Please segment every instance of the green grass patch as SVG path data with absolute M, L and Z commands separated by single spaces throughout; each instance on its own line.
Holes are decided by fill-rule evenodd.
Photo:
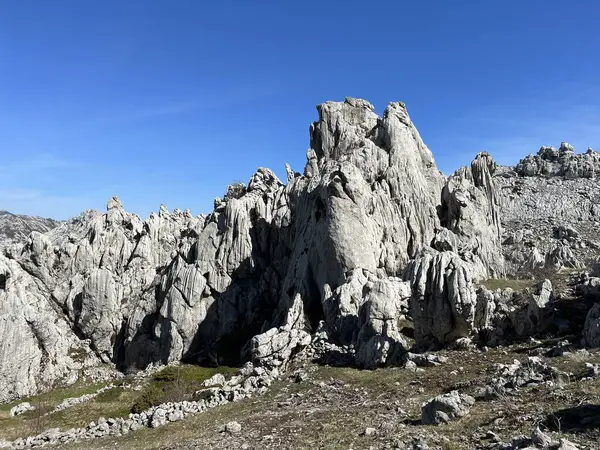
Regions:
M 9 412 L 11 408 L 23 402 L 28 402 L 34 405 L 38 403 L 42 403 L 52 407 L 57 405 L 67 398 L 78 397 L 87 394 L 93 393 L 111 382 L 102 382 L 90 384 L 86 384 L 82 381 L 66 387 L 57 388 L 41 394 L 34 396 L 23 398 L 4 404 L 0 404 L 0 413 L 5 412 Z
M 235 373 L 238 369 L 230 367 L 209 368 L 190 365 L 167 366 L 143 382 L 143 388 L 138 391 L 116 386 L 103 392 L 91 400 L 73 406 L 64 410 L 46 415 L 65 399 L 94 393 L 110 382 L 96 383 L 86 385 L 81 382 L 69 387 L 55 389 L 39 395 L 0 405 L 0 439 L 13 440 L 17 438 L 37 434 L 49 428 L 67 429 L 85 426 L 101 417 L 112 418 L 126 417 L 130 412 L 138 412 L 165 402 L 174 401 L 190 400 L 195 392 L 203 387 L 201 382 L 220 372 L 227 376 Z M 24 401 L 30 402 L 38 410 L 28 412 L 16 417 L 11 417 L 9 412 L 12 407 Z
M 218 367 L 203 367 L 191 365 L 181 365 L 177 366 L 168 366 L 153 375 L 151 380 L 158 382 L 172 382 L 178 380 L 183 380 L 193 382 L 202 382 L 215 375 L 220 373 L 226 375 L 232 375 L 236 373 L 237 368 L 224 366 Z
M 118 400 L 121 396 L 124 390 L 120 387 L 114 387 L 103 392 L 96 396 L 94 400 L 99 403 L 105 403 L 112 402 Z
M 202 367 L 191 365 L 181 365 L 177 366 L 169 366 L 154 374 L 151 379 L 131 407 L 131 412 L 135 413 L 139 413 L 151 407 L 167 402 L 177 402 L 187 400 L 191 400 L 195 392 L 203 388 L 202 382 L 216 374 L 232 375 L 238 370 L 235 368 L 223 366 L 215 368 Z

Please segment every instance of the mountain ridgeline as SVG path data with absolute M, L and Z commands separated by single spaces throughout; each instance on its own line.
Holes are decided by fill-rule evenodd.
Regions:
M 21 242 L 25 240 L 32 231 L 44 233 L 58 226 L 61 222 L 51 219 L 32 216 L 13 214 L 7 211 L 0 211 L 0 247 L 15 242 Z

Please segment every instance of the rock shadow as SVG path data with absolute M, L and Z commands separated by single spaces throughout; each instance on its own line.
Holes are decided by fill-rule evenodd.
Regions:
M 545 421 L 545 425 L 550 429 L 555 431 L 564 432 L 575 433 L 593 430 L 600 430 L 600 405 L 588 404 L 558 410 L 549 414 Z

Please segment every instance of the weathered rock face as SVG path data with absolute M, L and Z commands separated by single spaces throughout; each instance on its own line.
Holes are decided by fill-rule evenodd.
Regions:
M 600 168 L 600 154 L 589 148 L 585 154 L 574 154 L 574 147 L 564 141 L 558 150 L 553 147 L 541 147 L 536 156 L 531 155 L 521 160 L 514 169 L 519 175 L 526 176 L 561 176 L 567 178 L 592 178 L 596 176 Z
M 394 102 L 387 107 L 381 119 L 373 111 L 373 106 L 364 101 L 349 99 L 343 103 L 328 102 L 318 107 L 320 118 L 311 128 L 311 146 L 316 156 L 317 173 L 311 170 L 311 161 L 306 165 L 312 183 L 318 182 L 318 188 L 307 187 L 318 195 L 317 203 L 322 203 L 324 211 L 317 211 L 333 248 L 330 250 L 344 272 L 360 266 L 374 273 L 378 267 L 391 274 L 400 272 L 409 260 L 415 257 L 421 248 L 431 242 L 436 224 L 436 209 L 445 179 L 437 169 L 431 153 L 423 143 L 403 104 Z
M 584 326 L 583 334 L 585 342 L 588 346 L 593 347 L 600 347 L 600 303 L 597 303 L 592 307 L 588 313 Z
M 440 213 L 442 225 L 459 237 L 453 240 L 446 237 L 448 233 L 444 230 L 438 237 L 435 244 L 437 249 L 443 251 L 453 251 L 459 253 L 462 258 L 473 263 L 478 273 L 478 278 L 501 277 L 504 273 L 503 258 L 501 252 L 501 242 L 502 232 L 500 220 L 500 207 L 496 185 L 492 176 L 496 166 L 490 155 L 486 153 L 479 153 L 469 168 L 464 167 L 450 177 L 442 192 L 442 199 Z
M 511 338 L 538 335 L 548 330 L 555 318 L 553 289 L 550 280 L 546 280 L 531 288 L 527 288 L 523 293 L 509 288 L 491 291 L 482 286 L 477 293 L 476 320 L 475 318 L 476 329 L 480 332 L 479 339 L 489 345 L 497 345 Z
M 194 217 L 186 211 L 169 213 L 165 206 L 145 220 L 126 212 L 117 198 L 109 200 L 106 214 L 88 212 L 46 234 L 32 234 L 24 247 L 9 247 L 4 251 L 9 280 L 0 295 L 13 295 L 1 305 L 12 314 L 25 315 L 22 303 L 48 311 L 44 323 L 61 324 L 56 332 L 65 342 L 56 347 L 65 354 L 73 345 L 82 345 L 92 358 L 124 371 L 145 367 L 148 363 L 181 360 L 203 363 L 236 363 L 245 358 L 270 367 L 282 366 L 290 356 L 310 342 L 310 335 L 322 321 L 334 343 L 355 347 L 357 364 L 369 367 L 396 362 L 407 348 L 396 324 L 407 312 L 411 286 L 420 337 L 442 343 L 473 333 L 476 301 L 473 279 L 503 274 L 496 189 L 492 175 L 495 165 L 487 154 L 478 155 L 470 168 L 459 171 L 448 181 L 437 169 L 402 103 L 391 103 L 380 118 L 365 100 L 349 99 L 342 103 L 330 102 L 318 106 L 319 120 L 310 127 L 311 143 L 303 176 L 287 167 L 288 182 L 285 186 L 270 169 L 259 168 L 247 185 L 230 186 L 223 199 L 216 199 L 214 211 L 207 217 Z M 40 362 L 28 372 L 27 388 L 15 394 L 30 393 L 47 382 L 59 380 L 68 365 L 61 358 L 46 358 L 52 374 L 41 380 Z M 4 347 L 26 334 L 27 319 L 19 329 L 5 322 L 0 329 Z M 9 368 L 14 358 L 6 346 L 0 364 Z M 430 245 L 445 250 L 437 256 L 420 256 Z M 430 312 L 446 314 L 438 325 L 427 316 Z M 403 282 L 399 277 L 410 264 L 412 275 Z M 14 392 L 18 374 L 6 382 Z M 31 343 L 55 339 L 39 335 Z
M 571 146 L 563 142 L 559 150 L 549 147 L 542 147 L 537 155 L 525 158 L 513 169 L 509 167 L 498 167 L 494 176 L 501 206 L 502 223 L 505 230 L 504 250 L 507 274 L 524 277 L 554 272 L 563 268 L 580 268 L 590 263 L 597 253 L 599 247 L 596 230 L 600 219 L 600 187 L 596 180 L 600 160 L 597 153 L 591 150 L 583 154 L 575 154 Z
M 424 347 L 448 344 L 458 338 L 471 336 L 475 330 L 475 309 L 477 302 L 476 287 L 473 280 L 472 267 L 469 263 L 464 261 L 455 253 L 430 250 L 410 263 L 405 274 L 405 279 L 410 280 L 412 289 L 411 306 L 411 312 L 414 323 L 415 338 L 419 346 Z
M 403 355 L 409 348 L 408 344 L 400 332 L 397 321 L 408 312 L 408 300 L 410 296 L 410 288 L 409 283 L 389 278 L 382 280 L 378 280 L 367 295 L 361 311 L 359 322 L 359 331 L 356 341 L 356 362 L 360 367 L 371 368 L 388 364 L 398 363 Z
M 123 342 L 137 306 L 146 295 L 154 296 L 157 270 L 171 260 L 171 252 L 187 253 L 185 232 L 192 236 L 194 228 L 200 220 L 186 213 L 176 212 L 170 215 L 165 208 L 145 221 L 124 211 L 118 199 L 110 199 L 106 215 L 87 212 L 45 234 L 33 232 L 23 246 L 8 246 L 0 257 L 0 334 L 3 338 L 0 345 L 0 366 L 6 373 L 0 380 L 1 401 L 28 394 L 58 383 L 73 383 L 80 377 L 93 378 L 110 374 L 112 366 L 122 364 Z M 111 364 L 105 367 L 100 365 L 101 361 Z
M 45 289 L 37 279 L 21 269 L 17 262 L 0 255 L 0 402 L 8 401 L 14 398 L 29 395 L 55 381 L 74 382 L 80 374 L 94 376 L 92 368 L 98 364 L 98 360 L 91 351 L 87 343 L 78 339 L 71 329 L 68 322 L 57 310 L 56 306 L 50 299 L 50 292 Z

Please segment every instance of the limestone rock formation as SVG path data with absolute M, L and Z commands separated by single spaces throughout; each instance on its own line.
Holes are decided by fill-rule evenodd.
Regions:
M 533 287 L 521 292 L 508 288 L 491 291 L 483 287 L 478 290 L 477 297 L 476 318 L 475 322 L 480 333 L 479 340 L 490 345 L 498 345 L 511 337 L 526 337 L 541 334 L 549 328 L 555 318 L 553 304 L 554 299 L 552 283 L 547 279 Z
M 88 211 L 45 234 L 33 232 L 23 246 L 8 246 L 0 257 L 0 293 L 2 313 L 0 323 L 0 367 L 6 372 L 0 380 L 3 400 L 30 394 L 58 383 L 72 383 L 80 377 L 92 378 L 109 374 L 114 366 L 122 363 L 123 340 L 126 336 L 128 322 L 144 295 L 152 295 L 157 269 L 166 264 L 177 249 L 186 255 L 191 250 L 185 243 L 199 221 L 186 212 L 174 212 L 171 216 L 163 207 L 158 215 L 152 215 L 146 222 L 124 211 L 119 200 L 115 197 L 109 201 L 106 215 Z M 101 361 L 111 365 L 102 367 Z M 134 334 L 140 331 L 136 326 Z
M 367 295 L 361 311 L 359 322 L 359 331 L 356 341 L 356 362 L 360 367 L 371 368 L 400 362 L 402 356 L 409 348 L 407 342 L 400 333 L 398 322 L 408 311 L 408 300 L 410 296 L 410 287 L 408 283 L 389 278 L 384 280 L 378 280 Z
M 80 374 L 92 369 L 98 362 L 85 341 L 81 341 L 72 331 L 68 322 L 50 299 L 50 293 L 39 280 L 22 269 L 17 262 L 0 255 L 0 402 L 32 394 L 52 383 L 59 381 L 70 383 L 74 382 Z
M 469 167 L 463 167 L 447 178 L 439 171 L 402 103 L 393 102 L 380 117 L 368 101 L 348 98 L 343 102 L 327 102 L 317 107 L 319 118 L 310 128 L 310 145 L 302 174 L 286 165 L 287 185 L 267 168 L 259 168 L 247 183 L 230 185 L 208 216 L 193 217 L 188 211 L 170 211 L 164 206 L 145 220 L 127 212 L 117 197 L 109 200 L 105 214 L 89 211 L 44 233 L 33 231 L 21 245 L 5 245 L 0 256 L 0 386 L 4 400 L 27 395 L 57 383 L 73 383 L 76 379 L 139 370 L 150 364 L 184 361 L 205 364 L 237 364 L 251 359 L 257 367 L 285 368 L 290 358 L 317 342 L 321 349 L 343 349 L 355 364 L 367 368 L 418 360 L 410 351 L 398 322 L 412 319 L 417 348 L 501 343 L 511 335 L 530 336 L 545 330 L 554 319 L 553 289 L 549 281 L 523 293 L 507 290 L 489 291 L 477 283 L 507 274 L 527 276 L 568 268 L 581 268 L 600 247 L 587 224 L 600 224 L 600 190 L 592 182 L 599 159 L 594 151 L 578 156 L 566 143 L 558 150 L 544 148 L 512 168 L 498 166 L 487 152 L 478 154 Z M 591 311 L 584 336 L 588 345 L 595 345 L 595 310 Z M 599 290 L 591 277 L 580 289 L 594 296 Z
M 503 258 L 501 252 L 501 241 L 502 233 L 500 219 L 500 205 L 496 185 L 492 176 L 496 166 L 490 155 L 486 153 L 481 153 L 476 156 L 470 167 L 463 167 L 450 177 L 442 192 L 442 199 L 440 211 L 442 225 L 454 233 L 458 240 L 445 237 L 449 234 L 443 230 L 445 239 L 436 239 L 437 249 L 444 251 L 454 251 L 460 254 L 462 258 L 473 263 L 478 273 L 478 278 L 501 277 L 504 273 Z
M 87 212 L 45 234 L 32 233 L 25 245 L 7 247 L 4 251 L 0 294 L 9 298 L 3 303 L 1 367 L 16 365 L 10 346 L 19 339 L 32 344 L 35 365 L 13 371 L 3 381 L 11 399 L 80 373 L 67 357 L 72 348 L 85 355 L 85 364 L 100 364 L 123 371 L 138 370 L 152 363 L 183 360 L 202 364 L 235 364 L 249 359 L 269 367 L 280 366 L 310 342 L 310 335 L 323 323 L 332 342 L 355 348 L 357 363 L 366 367 L 397 362 L 407 346 L 396 324 L 412 307 L 419 338 L 443 343 L 474 333 L 476 297 L 473 280 L 503 274 L 497 194 L 493 174 L 495 165 L 487 153 L 478 155 L 471 165 L 447 180 L 436 167 L 430 150 L 425 146 L 402 103 L 391 103 L 380 118 L 367 101 L 349 98 L 342 102 L 328 102 L 318 106 L 319 120 L 310 127 L 310 144 L 303 176 L 288 167 L 287 186 L 269 169 L 259 168 L 247 184 L 231 185 L 208 216 L 194 217 L 187 211 L 170 213 L 165 206 L 145 220 L 126 212 L 118 198 L 109 199 L 106 213 Z M 430 246 L 444 250 L 437 256 L 422 256 Z M 42 358 L 44 345 L 52 341 L 49 357 Z M 444 314 L 439 324 L 427 315 Z M 407 266 L 414 276 L 401 279 Z M 18 380 L 27 380 L 23 389 L 15 387 Z M 44 321 L 38 325 L 39 310 Z
M 583 333 L 584 339 L 586 344 L 591 347 L 600 347 L 600 303 L 596 303 L 589 311 L 585 321 Z
M 474 283 L 471 265 L 463 260 L 454 252 L 438 252 L 431 249 L 410 263 L 405 274 L 405 279 L 410 280 L 412 289 L 411 306 L 411 312 L 414 323 L 415 338 L 419 346 L 424 347 L 447 344 L 458 338 L 470 336 L 474 332 L 475 310 L 477 302 L 476 287 Z
M 542 147 L 536 156 L 529 156 L 520 161 L 513 170 L 509 167 L 497 168 L 494 178 L 497 185 L 501 208 L 502 224 L 505 230 L 504 251 L 508 275 L 526 277 L 555 272 L 563 268 L 581 268 L 589 263 L 599 247 L 595 231 L 600 219 L 600 188 L 596 180 L 599 161 L 598 154 L 590 149 L 584 154 L 576 154 L 570 145 L 563 143 L 558 151 L 551 147 Z
M 475 399 L 465 394 L 459 394 L 456 390 L 452 392 L 435 397 L 424 404 L 422 408 L 422 423 L 426 425 L 435 425 L 447 423 L 453 420 L 456 420 L 468 414 L 471 407 L 475 402 Z
M 573 146 L 563 141 L 557 151 L 554 147 L 541 147 L 536 156 L 531 155 L 521 160 L 514 169 L 519 175 L 526 176 L 562 176 L 566 178 L 591 178 L 596 176 L 600 167 L 600 155 L 590 148 L 583 154 L 575 154 Z

